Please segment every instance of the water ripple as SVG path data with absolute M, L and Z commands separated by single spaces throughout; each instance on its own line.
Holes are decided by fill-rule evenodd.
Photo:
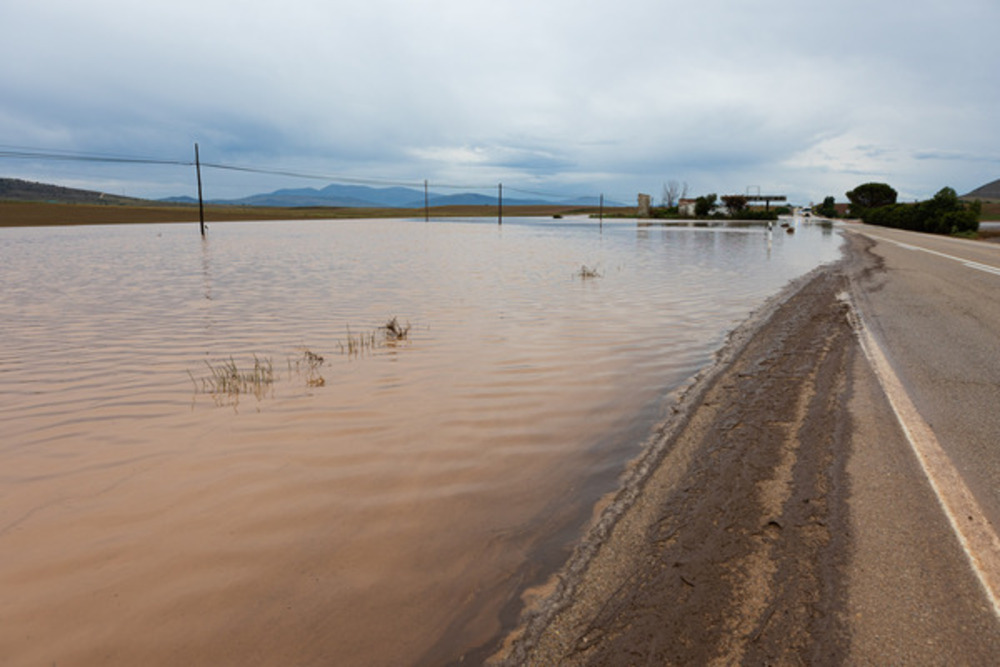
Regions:
M 203 242 L 188 224 L 0 230 L 0 420 L 4 425 L 0 487 L 1 654 L 24 663 L 118 664 L 183 661 L 309 663 L 336 654 L 339 664 L 399 664 L 419 654 L 474 601 L 484 622 L 470 626 L 464 640 L 476 645 L 497 628 L 496 613 L 517 582 L 508 580 L 539 535 L 586 513 L 604 488 L 590 483 L 622 468 L 656 424 L 666 395 L 710 362 L 726 333 L 787 281 L 838 255 L 839 239 L 817 228 L 767 239 L 763 229 L 710 229 L 514 220 L 501 227 L 481 221 L 394 221 L 217 223 Z M 246 372 L 257 358 L 272 362 L 273 378 L 236 396 L 205 389 L 214 369 L 230 362 Z M 408 340 L 344 354 L 350 336 L 369 335 L 394 316 L 411 324 Z M 305 350 L 324 358 L 309 375 L 301 365 Z M 580 266 L 596 268 L 600 277 L 581 278 Z

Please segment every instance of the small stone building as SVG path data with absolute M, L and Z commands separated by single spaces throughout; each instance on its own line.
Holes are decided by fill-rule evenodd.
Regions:
M 637 213 L 637 217 L 642 218 L 646 218 L 650 217 L 651 211 L 651 196 L 648 194 L 638 193 Z

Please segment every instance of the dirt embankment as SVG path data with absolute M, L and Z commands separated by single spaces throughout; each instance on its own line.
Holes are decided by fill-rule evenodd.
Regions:
M 555 592 L 524 615 L 524 622 L 493 662 L 506 664 L 707 664 L 826 663 L 842 661 L 848 648 L 845 581 L 850 539 L 846 473 L 851 427 L 847 408 L 853 361 L 860 351 L 839 294 L 847 288 L 844 272 L 839 265 L 819 270 L 741 342 L 738 335 L 727 353 L 732 357 L 690 390 L 670 431 L 665 432 L 557 581 Z

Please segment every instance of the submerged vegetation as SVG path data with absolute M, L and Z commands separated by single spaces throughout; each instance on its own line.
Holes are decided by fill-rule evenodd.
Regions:
M 197 378 L 188 370 L 196 394 L 210 395 L 217 405 L 230 405 L 237 408 L 242 396 L 252 395 L 259 401 L 273 391 L 275 383 L 280 379 L 275 373 L 272 358 L 252 355 L 253 365 L 240 366 L 232 356 L 225 360 L 215 363 L 205 362 L 209 374 Z M 346 342 L 338 341 L 341 355 L 359 357 L 381 347 L 392 346 L 409 339 L 411 323 L 401 324 L 397 317 L 393 317 L 384 324 L 365 333 L 353 333 L 348 325 Z M 301 347 L 298 354 L 287 358 L 288 379 L 301 378 L 308 388 L 324 387 L 326 383 L 322 370 L 326 361 L 323 356 L 306 347 Z
M 296 359 L 294 369 L 296 374 L 304 376 L 307 387 L 318 387 L 325 386 L 325 379 L 320 373 L 320 368 L 324 363 L 324 357 L 313 352 L 307 348 L 303 348 L 301 357 Z M 290 376 L 292 372 L 292 366 L 291 359 L 289 359 L 289 372 Z
M 253 354 L 254 366 L 245 370 L 240 369 L 233 357 L 214 365 L 206 361 L 210 374 L 201 378 L 200 387 L 202 393 L 212 395 L 218 405 L 228 404 L 237 405 L 242 394 L 250 394 L 261 400 L 274 383 L 273 365 L 270 358 L 261 359 Z M 197 394 L 200 385 L 189 372 Z
M 405 327 L 399 324 L 397 317 L 393 317 L 388 323 L 381 328 L 385 330 L 386 341 L 396 341 L 403 340 L 407 338 L 411 327 L 408 321 Z
M 384 325 L 363 333 L 353 333 L 348 325 L 346 342 L 339 342 L 341 354 L 345 354 L 352 357 L 357 357 L 371 352 L 378 348 L 394 344 L 408 339 L 411 326 L 409 322 L 405 325 L 400 324 L 397 317 L 393 317 Z
M 346 342 L 338 342 L 340 346 L 340 352 L 349 356 L 359 356 L 365 352 L 369 352 L 375 348 L 377 340 L 377 330 L 373 330 L 364 334 L 352 332 L 349 325 L 347 327 Z

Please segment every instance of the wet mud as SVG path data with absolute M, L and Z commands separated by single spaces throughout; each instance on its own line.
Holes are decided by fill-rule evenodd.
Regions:
M 851 544 L 846 467 L 851 445 L 851 418 L 848 411 L 854 361 L 860 353 L 842 295 L 847 286 L 843 262 L 816 270 L 735 335 L 719 364 L 691 387 L 678 405 L 676 417 L 667 424 L 560 575 L 545 588 L 525 596 L 541 600 L 527 606 L 520 624 L 488 662 L 495 664 L 627 665 L 646 664 L 806 664 L 843 662 L 849 646 L 846 581 Z

